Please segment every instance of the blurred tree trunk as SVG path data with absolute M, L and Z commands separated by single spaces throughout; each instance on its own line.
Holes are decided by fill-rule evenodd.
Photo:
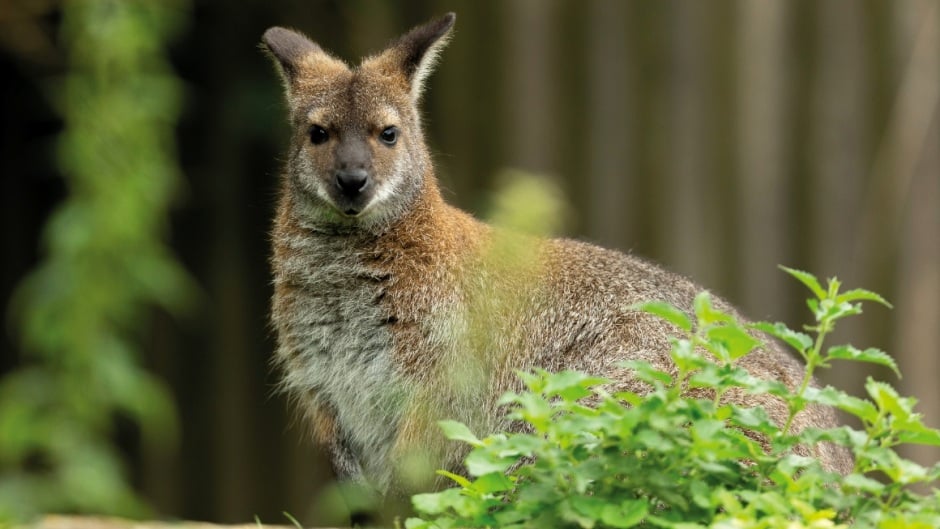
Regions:
M 889 171 L 898 218 L 889 233 L 899 233 L 895 299 L 898 326 L 893 345 L 902 372 L 904 393 L 917 396 L 926 424 L 940 428 L 940 386 L 936 382 L 940 374 L 940 329 L 936 318 L 940 311 L 940 179 L 940 125 L 938 117 L 938 103 L 940 99 L 940 8 L 935 0 L 908 0 L 897 5 L 893 22 L 897 63 L 907 65 L 900 89 L 891 138 L 896 144 L 890 167 L 882 170 Z M 940 457 L 940 448 L 919 446 L 906 451 L 908 456 L 925 465 L 935 464 Z
M 820 0 L 815 4 L 818 13 L 815 36 L 816 42 L 825 44 L 818 47 L 811 94 L 812 114 L 816 119 L 811 128 L 813 171 L 812 181 L 814 189 L 807 195 L 812 207 L 812 218 L 817 228 L 807 242 L 811 245 L 812 265 L 815 273 L 821 277 L 830 277 L 839 273 L 847 255 L 851 255 L 854 236 L 859 222 L 859 212 L 853 206 L 859 202 L 870 160 L 864 153 L 869 143 L 867 105 L 871 98 L 865 52 L 867 38 L 861 5 L 856 2 L 843 2 L 839 0 Z
M 506 141 L 506 132 L 502 126 L 502 95 L 495 85 L 483 91 L 469 79 L 495 78 L 503 67 L 499 17 L 496 13 L 502 8 L 489 3 L 477 3 L 471 8 L 462 4 L 455 7 L 451 1 L 435 0 L 434 12 L 440 14 L 456 8 L 458 16 L 456 36 L 448 46 L 436 72 L 427 80 L 430 84 L 426 93 L 426 138 L 432 153 L 440 154 L 435 157 L 437 173 L 447 200 L 461 207 L 472 210 L 478 207 L 496 168 L 502 142 Z
M 565 131 L 564 141 L 571 141 L 574 137 L 558 119 L 558 91 L 559 77 L 556 71 L 558 48 L 556 40 L 558 34 L 553 25 L 557 7 L 554 0 L 508 0 L 503 3 L 502 30 L 506 44 L 503 74 L 505 97 L 508 103 L 502 123 L 506 130 L 507 146 L 506 159 L 509 165 L 532 171 L 551 174 L 557 171 L 560 164 L 558 155 L 560 132 Z
M 871 161 L 868 150 L 871 143 L 868 110 L 872 95 L 869 80 L 865 11 L 860 3 L 835 0 L 821 0 L 815 3 L 816 21 L 814 36 L 817 50 L 809 95 L 812 120 L 809 124 L 810 142 L 808 151 L 810 162 L 808 187 L 801 194 L 809 206 L 809 213 L 814 231 L 806 234 L 803 242 L 810 254 L 810 268 L 821 278 L 838 276 L 852 286 L 858 285 L 858 277 L 845 277 L 845 259 L 852 255 L 856 234 L 863 215 L 857 206 L 862 199 Z M 863 380 L 870 369 L 862 363 L 847 362 L 837 364 L 836 369 L 821 371 L 820 377 L 856 394 L 863 392 Z M 864 330 L 865 322 L 849 319 L 841 329 L 851 334 Z
M 640 198 L 630 191 L 638 187 L 635 182 L 639 177 L 633 169 L 632 151 L 635 140 L 631 123 L 636 121 L 636 113 L 630 110 L 635 97 L 630 77 L 634 60 L 627 42 L 627 3 L 608 0 L 592 0 L 587 6 L 587 54 L 588 70 L 587 121 L 584 147 L 586 159 L 584 166 L 584 180 L 588 188 L 584 216 L 586 229 L 598 243 L 614 247 L 629 248 L 637 234 L 629 215 Z
M 712 183 L 715 176 L 711 171 L 715 150 L 714 135 L 710 133 L 716 125 L 710 110 L 715 102 L 711 77 L 716 70 L 714 50 L 711 34 L 715 14 L 720 11 L 715 6 L 696 0 L 679 0 L 673 4 L 672 53 L 669 80 L 669 134 L 670 146 L 662 181 L 664 202 L 661 207 L 671 213 L 663 218 L 663 257 L 674 270 L 708 283 L 707 278 L 717 278 L 721 253 L 712 251 L 719 246 L 722 238 L 716 199 L 720 199 Z
M 238 142 L 231 135 L 239 128 L 232 120 L 236 114 L 223 111 L 214 116 L 215 131 L 208 146 L 209 163 L 215 170 L 204 173 L 213 192 L 213 233 L 224 234 L 209 241 L 209 268 L 215 272 L 210 275 L 207 286 L 216 310 L 211 320 L 212 337 L 207 350 L 212 362 L 205 385 L 210 407 L 207 441 L 207 455 L 213 463 L 211 498 L 216 520 L 227 522 L 251 519 L 251 499 L 257 496 L 256 481 L 243 478 L 254 474 L 251 466 L 259 461 L 242 456 L 252 452 L 251 445 L 254 440 L 252 423 L 258 416 L 244 411 L 258 408 L 258 404 L 246 389 L 253 370 L 253 352 L 247 347 L 254 342 L 247 334 L 252 328 L 247 320 L 247 285 L 240 279 L 245 275 L 244 240 L 236 231 L 223 229 L 227 226 L 240 224 L 241 208 L 247 199 L 244 179 L 230 180 L 228 176 L 236 171 L 239 159 L 231 155 L 228 146 Z M 218 64 L 217 79 L 220 84 L 235 73 L 226 71 L 229 61 Z
M 737 93 L 739 97 L 738 133 L 739 239 L 740 294 L 738 298 L 745 312 L 759 319 L 775 308 L 788 306 L 791 292 L 784 276 L 777 269 L 777 265 L 788 261 L 791 251 L 790 220 L 787 216 L 792 207 L 788 182 L 792 166 L 789 159 L 785 132 L 791 124 L 789 83 L 790 78 L 788 17 L 791 5 L 788 0 L 771 0 L 761 1 L 741 0 L 738 4 L 739 64 Z

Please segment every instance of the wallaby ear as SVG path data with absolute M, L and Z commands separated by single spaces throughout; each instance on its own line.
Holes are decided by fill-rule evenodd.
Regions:
M 419 99 L 426 77 L 430 74 L 439 52 L 448 41 L 448 37 L 456 19 L 456 14 L 448 13 L 441 17 L 412 29 L 396 40 L 383 52 L 379 55 L 366 61 L 362 66 L 378 68 L 389 74 L 402 74 L 409 85 L 413 100 Z
M 301 33 L 280 27 L 271 27 L 262 36 L 262 45 L 276 61 L 289 92 L 301 78 L 321 76 L 349 69 L 343 62 L 333 57 Z

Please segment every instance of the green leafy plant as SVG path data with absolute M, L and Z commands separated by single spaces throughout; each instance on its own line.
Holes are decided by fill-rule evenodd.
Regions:
M 870 362 L 898 370 L 890 356 L 875 349 L 861 350 L 848 345 L 826 346 L 825 340 L 840 319 L 861 313 L 861 302 L 887 303 L 878 295 L 864 290 L 840 291 L 840 282 L 831 278 L 825 288 L 809 273 L 785 269 L 814 293 L 808 304 L 815 321 L 800 332 L 779 323 L 744 324 L 713 306 L 707 293 L 697 296 L 691 316 L 668 304 L 650 303 L 636 308 L 669 320 L 681 333 L 672 340 L 671 356 L 678 370 L 675 376 L 638 361 L 625 365 L 650 386 L 649 394 L 607 392 L 603 379 L 575 372 L 521 374 L 528 391 L 502 397 L 514 418 L 525 423 L 531 433 L 502 433 L 479 439 L 461 423 L 441 422 L 445 435 L 473 447 L 465 460 L 467 477 L 439 471 L 458 485 L 440 492 L 415 495 L 412 503 L 421 517 L 406 520 L 406 529 L 466 527 L 697 528 L 830 528 L 839 527 L 915 529 L 940 527 L 940 493 L 920 494 L 912 485 L 935 487 L 940 476 L 940 465 L 926 468 L 900 457 L 894 449 L 901 443 L 940 444 L 940 432 L 924 426 L 914 409 L 915 399 L 901 397 L 888 383 L 867 380 L 868 399 L 854 397 L 832 387 L 817 388 L 810 384 L 815 370 L 838 360 Z M 806 363 L 805 378 L 794 391 L 777 382 L 755 379 L 734 363 L 760 346 L 756 331 L 767 333 L 792 347 Z M 857 417 L 863 428 L 808 429 L 791 432 L 793 417 L 809 405 L 830 405 Z M 826 470 L 817 459 L 802 456 L 798 447 L 827 441 L 851 450 L 856 464 L 846 477 Z M 783 425 L 774 424 L 762 408 L 747 408 L 725 403 L 721 397 L 731 390 L 772 395 L 787 404 L 790 418 Z
M 114 444 L 115 419 L 119 416 L 140 427 L 145 443 L 173 440 L 175 427 L 174 407 L 162 383 L 139 365 L 137 345 L 148 308 L 155 306 L 177 312 L 186 304 L 190 281 L 164 243 L 168 209 L 179 179 L 172 139 L 182 97 L 179 82 L 170 70 L 164 55 L 165 44 L 183 21 L 185 1 L 166 2 L 87 0 L 63 3 L 61 31 L 69 68 L 54 94 L 66 125 L 58 143 L 59 164 L 70 194 L 52 215 L 44 233 L 45 260 L 23 281 L 11 306 L 11 321 L 17 326 L 22 354 L 20 366 L 0 381 L 0 523 L 30 517 L 43 512 L 90 512 L 137 515 L 148 512 L 125 477 L 121 456 Z

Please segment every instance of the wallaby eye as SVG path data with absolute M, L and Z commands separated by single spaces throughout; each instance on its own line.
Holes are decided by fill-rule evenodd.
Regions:
M 315 145 L 319 145 L 325 143 L 329 138 L 329 134 L 327 130 L 321 126 L 317 125 L 313 125 L 310 130 L 310 139 L 311 143 Z
M 380 141 L 389 146 L 394 145 L 397 141 L 399 134 L 399 130 L 396 126 L 391 126 L 384 129 L 379 135 Z

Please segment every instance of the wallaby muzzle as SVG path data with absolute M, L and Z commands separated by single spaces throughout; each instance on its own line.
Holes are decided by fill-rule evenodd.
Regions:
M 368 187 L 370 183 L 369 175 L 366 169 L 354 169 L 340 170 L 335 173 L 335 183 L 342 193 L 349 198 L 354 198 Z
M 335 158 L 331 184 L 332 189 L 330 194 L 337 208 L 345 215 L 355 216 L 362 212 L 373 198 L 375 186 L 371 163 L 371 152 L 366 142 L 359 138 L 350 138 L 339 143 L 334 152 Z
M 375 186 L 372 178 L 366 170 L 361 169 L 335 171 L 329 195 L 336 209 L 345 216 L 356 217 L 365 211 L 373 200 L 375 193 Z

